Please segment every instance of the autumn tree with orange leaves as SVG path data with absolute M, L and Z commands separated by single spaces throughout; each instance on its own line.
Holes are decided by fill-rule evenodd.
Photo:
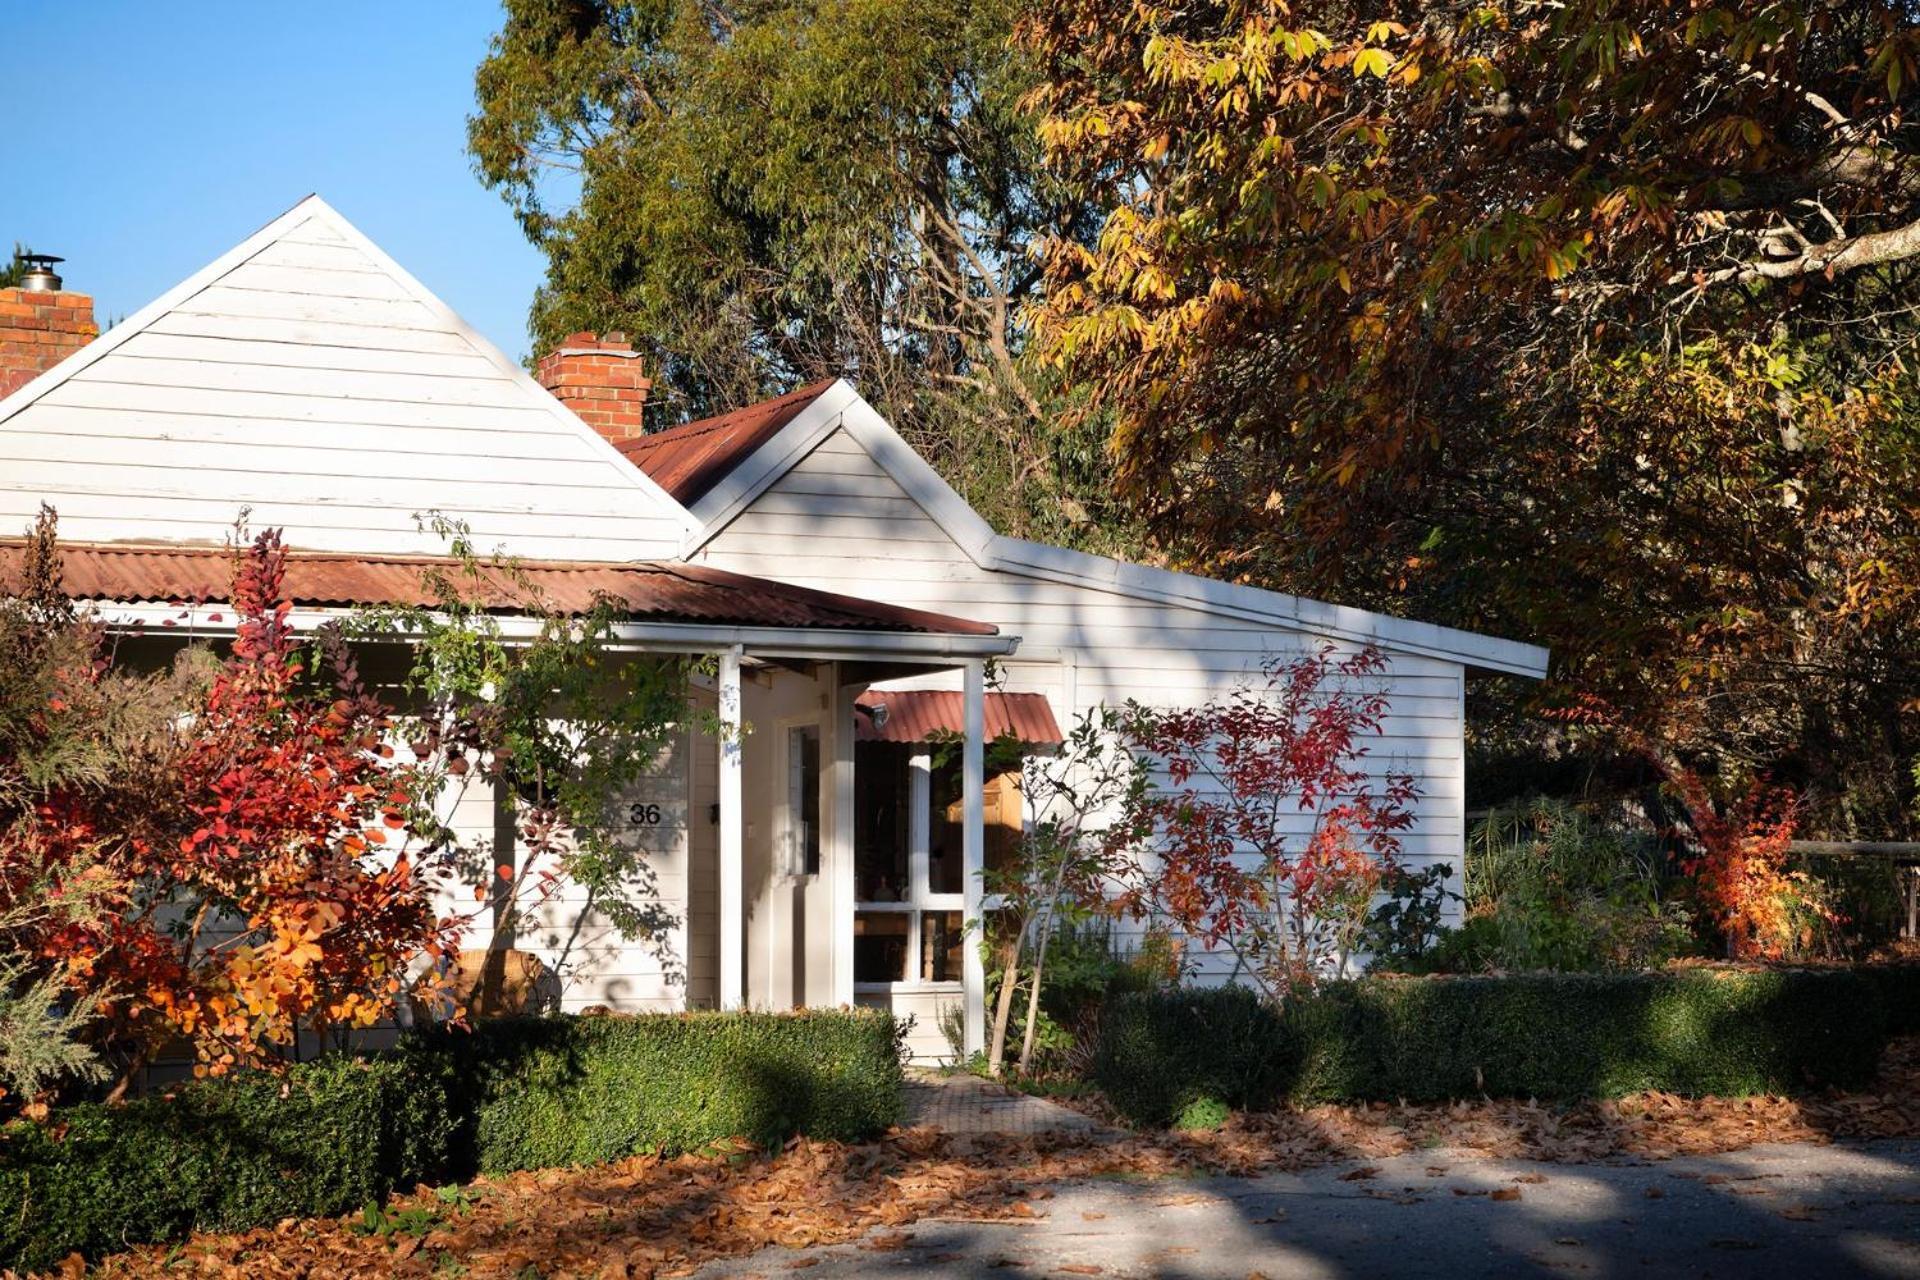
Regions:
M 170 1040 L 188 1041 L 201 1074 L 265 1064 L 297 1047 L 299 1035 L 373 1025 L 395 1007 L 413 974 L 454 945 L 457 922 L 439 918 L 432 904 L 439 870 L 411 852 L 412 816 L 422 801 L 414 771 L 390 758 L 388 710 L 363 685 L 345 641 L 325 634 L 309 648 L 294 635 L 282 589 L 286 552 L 271 531 L 236 549 L 232 596 L 236 637 L 223 659 L 189 648 L 169 674 L 143 675 L 114 667 L 100 626 L 74 613 L 59 593 L 58 553 L 48 512 L 28 549 L 23 583 L 4 602 L 6 641 L 15 666 L 0 707 L 0 922 L 15 920 L 2 942 L 28 965 L 21 978 L 58 987 L 63 1008 L 92 1015 L 80 1032 L 112 1056 L 124 1082 Z M 50 891 L 76 909 L 20 917 L 18 907 Z
M 1209 572 L 1549 644 L 1556 665 L 1547 696 L 1592 691 L 1708 773 L 1771 773 L 1806 796 L 1810 828 L 1886 839 L 1910 834 L 1919 701 L 1920 453 L 1913 428 L 1920 259 L 1920 140 L 1910 121 L 1920 83 L 1920 26 L 1904 3 L 1669 4 L 1646 0 L 1349 5 L 1317 0 L 1065 0 L 1029 7 L 1017 33 L 1042 82 L 1029 96 L 1050 165 L 1107 211 L 1099 234 L 1051 241 L 1034 348 L 1116 424 L 1110 443 L 1124 490 L 1173 556 Z

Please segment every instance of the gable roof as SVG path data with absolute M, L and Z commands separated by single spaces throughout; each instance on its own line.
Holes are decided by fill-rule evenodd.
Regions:
M 994 637 L 998 629 L 987 624 L 687 564 L 542 561 L 515 562 L 510 570 L 478 565 L 476 581 L 467 577 L 464 561 L 434 556 L 374 556 L 289 552 L 282 593 L 298 608 L 381 606 L 431 609 L 442 602 L 429 575 L 446 575 L 475 604 L 498 613 L 528 613 L 533 601 L 562 614 L 586 615 L 603 599 L 618 604 L 626 619 L 753 627 L 787 627 Z M 228 601 L 235 553 L 217 548 L 61 543 L 63 592 L 72 600 L 130 604 Z M 25 561 L 25 540 L 0 540 L 0 586 L 9 581 Z
M 1106 557 L 1000 535 L 843 379 L 810 395 L 805 405 L 758 446 L 730 454 L 728 470 L 688 505 L 699 528 L 682 547 L 689 556 L 720 533 L 775 482 L 836 430 L 844 430 L 977 566 L 1250 621 L 1330 636 L 1393 651 L 1440 658 L 1483 670 L 1541 678 L 1547 673 L 1548 651 L 1539 646 Z
M 522 553 L 622 559 L 670 552 L 692 524 L 687 510 L 316 195 L 308 197 L 110 331 L 0 401 L 0 519 L 31 512 L 45 494 L 82 538 L 215 541 L 241 505 L 253 505 L 256 525 L 285 525 L 294 544 L 357 551 L 427 550 L 412 513 L 436 509 L 470 522 L 482 547 L 502 539 Z
M 686 506 L 698 501 L 826 391 L 836 380 L 827 379 L 757 404 L 623 442 L 616 447 L 677 500 Z

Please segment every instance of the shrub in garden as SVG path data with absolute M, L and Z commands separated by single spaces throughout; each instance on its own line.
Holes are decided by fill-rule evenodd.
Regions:
M 682 1153 L 726 1137 L 775 1140 L 797 1133 L 840 1141 L 867 1138 L 900 1119 L 902 1073 L 892 1017 L 880 1011 L 784 1013 L 723 1013 L 556 1019 L 506 1019 L 425 1034 L 403 1048 L 408 1057 L 426 1059 L 426 1069 L 443 1073 L 459 1123 L 451 1155 L 455 1166 L 488 1173 L 599 1162 L 642 1152 Z
M 1129 993 L 1109 1002 L 1102 1016 L 1092 1076 L 1119 1112 L 1141 1123 L 1169 1124 L 1195 1104 L 1214 1099 L 1238 1110 L 1266 1106 L 1284 1094 L 1289 1084 L 1292 1064 L 1280 1015 L 1274 1006 L 1242 986 L 1207 989 L 1184 988 L 1154 993 Z
M 179 1036 L 195 1048 L 196 1071 L 218 1073 L 239 1065 L 269 1064 L 302 1033 L 371 1026 L 393 1009 L 409 964 L 445 953 L 456 929 L 432 908 L 438 878 L 412 839 L 421 777 L 390 761 L 388 709 L 364 685 L 344 641 L 329 631 L 308 650 L 292 633 L 283 587 L 287 553 L 273 530 L 235 552 L 230 592 L 236 636 L 224 659 L 193 649 L 171 677 L 143 677 L 114 670 L 99 626 L 76 615 L 62 594 L 53 512 L 44 510 L 23 557 L 23 581 L 0 597 L 0 897 L 0 943 L 12 957 L 13 981 L 28 988 L 56 977 L 66 1012 L 98 1011 L 100 1036 L 121 1056 L 123 1086 L 160 1044 Z M 20 914 L 44 883 L 94 886 L 73 910 Z
M 1563 802 L 1540 799 L 1515 812 L 1491 816 L 1476 828 L 1466 847 L 1463 895 L 1466 918 L 1459 928 L 1430 936 L 1422 949 L 1388 947 L 1380 956 L 1384 966 L 1408 972 L 1481 972 L 1491 970 L 1601 971 L 1652 968 L 1697 950 L 1688 910 L 1675 896 L 1662 845 L 1650 836 L 1621 829 Z
M 46 1126 L 20 1121 L 0 1131 L 0 1268 L 32 1269 L 50 1266 L 74 1250 L 93 1255 L 134 1243 L 175 1238 L 195 1229 L 245 1229 L 289 1217 L 338 1214 L 440 1173 L 452 1128 L 444 1093 L 402 1061 L 330 1059 L 275 1075 L 251 1072 L 187 1083 L 168 1095 L 138 1099 L 118 1108 L 86 1103 L 60 1110 Z
M 795 1014 L 710 1014 L 509 1020 L 410 1036 L 392 1051 L 369 1059 L 328 1058 L 274 1075 L 250 1070 L 202 1080 L 118 1107 L 88 1104 L 59 1109 L 44 1125 L 20 1122 L 0 1130 L 0 1269 L 47 1267 L 75 1250 L 88 1254 L 181 1236 L 194 1229 L 239 1230 L 297 1217 L 351 1211 L 422 1181 L 463 1180 L 475 1174 L 608 1160 L 642 1151 L 681 1152 L 732 1136 L 776 1140 L 795 1134 L 850 1140 L 869 1137 L 899 1120 L 901 1073 L 894 1018 L 881 1011 Z
M 1194 708 L 1160 709 L 1129 703 L 1129 745 L 1165 772 L 1167 782 L 1138 788 L 1131 794 L 1133 835 L 1152 853 L 1121 883 L 1120 908 L 1171 927 L 1203 948 L 1231 954 L 1235 973 L 1276 1001 L 1291 988 L 1344 972 L 1366 928 L 1372 898 L 1396 860 L 1417 792 L 1410 775 L 1374 776 L 1368 767 L 1369 741 L 1380 736 L 1389 702 L 1378 680 L 1387 659 L 1372 646 L 1336 661 L 1331 645 L 1307 656 L 1269 659 L 1261 680 L 1237 689 L 1226 700 Z
M 1095 1078 L 1121 1112 L 1142 1123 L 1167 1124 L 1195 1099 L 1215 1096 L 1235 1107 L 1257 1109 L 1291 1101 L 1440 1100 L 1487 1095 L 1560 1099 L 1614 1096 L 1651 1089 L 1684 1094 L 1736 1095 L 1862 1083 L 1872 1076 L 1888 1027 L 1880 979 L 1849 969 L 1756 971 L 1693 969 L 1656 973 L 1356 980 L 1328 983 L 1277 1008 L 1235 988 L 1121 997 L 1106 1012 Z

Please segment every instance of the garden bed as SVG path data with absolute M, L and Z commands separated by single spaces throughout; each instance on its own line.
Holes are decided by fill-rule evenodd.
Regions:
M 875 1252 L 907 1249 L 915 1222 L 959 1218 L 1028 1222 L 1050 1211 L 1050 1183 L 1091 1177 L 1135 1180 L 1302 1170 L 1339 1161 L 1374 1161 L 1418 1150 L 1449 1161 L 1488 1156 L 1580 1162 L 1624 1158 L 1636 1161 L 1737 1150 L 1758 1143 L 1920 1137 L 1920 1039 L 1892 1045 L 1874 1084 L 1864 1091 L 1799 1098 L 1688 1099 L 1659 1093 L 1560 1106 L 1511 1101 L 1330 1105 L 1237 1116 L 1216 1133 L 1088 1133 L 1019 1138 L 953 1137 L 918 1128 L 857 1145 L 799 1139 L 778 1153 L 734 1143 L 677 1158 L 637 1157 L 563 1172 L 511 1174 L 395 1198 L 381 1213 L 305 1220 L 251 1231 L 199 1234 L 182 1245 L 144 1248 L 112 1258 L 102 1273 L 127 1280 L 195 1273 L 263 1275 L 303 1274 L 319 1264 L 341 1280 L 437 1275 L 512 1276 L 531 1263 L 551 1274 L 681 1275 L 711 1260 L 748 1255 L 772 1243 L 797 1248 L 856 1241 Z

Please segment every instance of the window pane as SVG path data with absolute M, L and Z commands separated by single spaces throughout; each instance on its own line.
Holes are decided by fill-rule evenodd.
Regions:
M 930 829 L 929 890 L 934 893 L 964 893 L 963 801 L 962 796 L 963 770 L 958 748 L 941 753 L 950 758 L 935 764 L 931 775 L 932 805 Z
M 935 768 L 933 778 L 934 811 L 932 815 L 929 879 L 931 893 L 964 893 L 962 770 L 958 757 Z M 1024 824 L 1019 771 L 1007 771 L 987 778 L 983 799 L 986 866 L 997 870 L 1011 863 Z
M 921 950 L 919 976 L 922 981 L 955 982 L 962 980 L 964 934 L 962 928 L 962 913 L 953 911 L 921 913 Z
M 855 900 L 866 902 L 905 901 L 909 892 L 910 796 L 910 748 L 904 745 L 872 742 L 857 744 L 855 779 Z
M 881 983 L 904 981 L 907 975 L 907 955 L 911 920 L 907 911 L 856 912 L 854 923 L 854 980 L 858 983 Z
M 803 726 L 789 730 L 790 814 L 797 825 L 794 831 L 795 846 L 792 852 L 796 871 L 815 876 L 820 872 L 820 735 L 817 726 Z

